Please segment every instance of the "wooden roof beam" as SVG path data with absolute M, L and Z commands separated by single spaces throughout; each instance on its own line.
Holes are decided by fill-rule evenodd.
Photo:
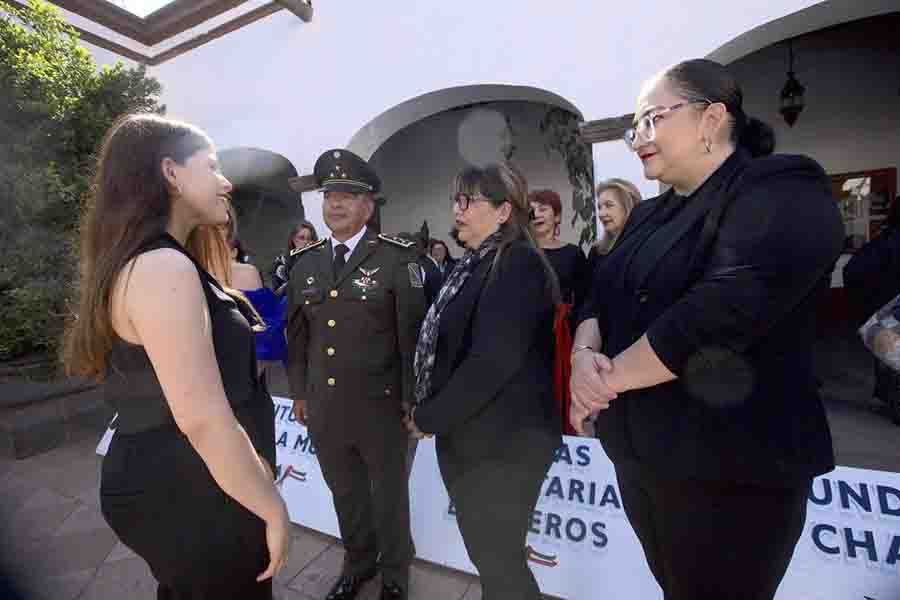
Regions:
M 312 0 L 276 0 L 279 4 L 294 14 L 302 20 L 307 23 L 311 22 L 314 12 L 312 4 Z
M 634 113 L 616 117 L 590 121 L 582 123 L 579 126 L 582 137 L 585 143 L 592 144 L 620 140 L 624 134 L 625 130 L 631 127 Z

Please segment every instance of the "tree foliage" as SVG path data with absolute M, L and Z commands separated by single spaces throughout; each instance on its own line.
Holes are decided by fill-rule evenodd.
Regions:
M 594 241 L 597 235 L 593 186 L 593 160 L 591 146 L 585 143 L 580 133 L 578 116 L 569 111 L 558 108 L 550 108 L 540 122 L 540 131 L 545 135 L 545 149 L 550 153 L 557 153 L 563 158 L 567 170 L 569 181 L 573 188 L 572 203 L 573 215 L 571 223 L 574 227 L 579 220 L 583 223 L 580 233 L 579 244 L 584 246 Z
M 119 62 L 115 66 L 98 69 L 90 53 L 80 45 L 76 31 L 66 24 L 55 8 L 42 0 L 31 0 L 24 10 L 0 0 L 0 257 L 0 361 L 28 354 L 55 351 L 76 274 L 76 237 L 79 216 L 89 188 L 92 165 L 103 135 L 118 117 L 129 112 L 165 112 L 158 100 L 162 88 L 156 80 L 147 76 L 145 67 L 129 68 Z

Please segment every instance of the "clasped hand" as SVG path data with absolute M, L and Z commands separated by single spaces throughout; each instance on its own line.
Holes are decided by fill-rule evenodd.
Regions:
M 422 432 L 415 423 L 413 416 L 414 411 L 412 410 L 412 406 L 406 402 L 402 402 L 402 423 L 412 437 L 416 439 L 423 439 L 431 436 Z
M 601 410 L 608 409 L 611 401 L 617 397 L 617 393 L 612 390 L 607 377 L 613 372 L 613 362 L 603 354 L 587 351 L 582 351 L 573 355 L 570 382 L 571 401 L 569 415 L 570 424 L 579 435 L 584 435 L 584 421 Z

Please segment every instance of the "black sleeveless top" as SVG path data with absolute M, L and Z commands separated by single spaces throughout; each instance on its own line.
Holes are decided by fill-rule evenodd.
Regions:
M 135 255 L 161 248 L 171 248 L 183 253 L 195 264 L 203 287 L 210 316 L 213 344 L 226 396 L 237 419 L 244 428 L 257 451 L 275 468 L 274 408 L 263 379 L 258 378 L 255 349 L 255 337 L 247 317 L 241 312 L 242 306 L 224 290 L 220 284 L 196 262 L 174 238 L 166 234 L 144 247 Z M 106 401 L 118 414 L 116 421 L 116 435 L 133 435 L 162 428 L 177 428 L 167 401 L 149 358 L 143 347 L 116 337 L 109 358 L 106 378 L 103 387 Z

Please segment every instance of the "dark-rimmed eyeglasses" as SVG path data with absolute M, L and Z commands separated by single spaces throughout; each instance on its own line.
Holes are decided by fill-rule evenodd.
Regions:
M 465 212 L 473 201 L 482 199 L 486 199 L 479 194 L 467 194 L 459 191 L 458 193 L 451 195 L 451 203 L 461 211 L 459 212 Z
M 689 105 L 694 104 L 703 104 L 712 105 L 711 101 L 707 99 L 700 99 L 696 100 L 689 100 L 666 107 L 653 108 L 646 113 L 639 119 L 634 122 L 633 127 L 626 130 L 623 135 L 623 140 L 631 150 L 638 137 L 647 142 L 654 142 L 656 133 L 656 123 L 663 118 L 667 114 Z

